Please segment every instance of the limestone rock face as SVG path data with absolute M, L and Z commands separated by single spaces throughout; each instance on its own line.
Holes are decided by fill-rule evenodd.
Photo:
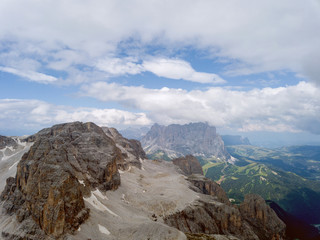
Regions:
M 216 128 L 205 123 L 189 123 L 191 124 L 182 125 L 174 124 L 167 126 L 163 126 L 156 124 L 154 124 L 147 134 L 140 140 L 147 154 L 151 154 L 160 150 L 165 152 L 169 157 L 174 158 L 191 154 L 196 156 L 199 155 L 207 157 L 215 157 L 223 159 L 229 159 L 230 156 L 225 149 L 221 136 L 216 133 Z
M 256 233 L 261 240 L 276 240 L 283 239 L 285 232 L 286 225 L 279 219 L 274 211 L 268 206 L 263 198 L 258 195 L 251 194 L 245 196 L 244 202 L 240 204 L 239 209 L 243 218 L 249 223 Z
M 200 174 L 203 175 L 203 171 L 198 159 L 191 155 L 186 155 L 188 156 L 176 158 L 172 160 L 173 164 L 177 165 L 186 175 L 196 174 Z
M 146 155 L 139 141 L 132 139 L 127 139 L 122 136 L 115 128 L 111 128 L 103 127 L 102 128 L 106 135 L 112 139 L 116 144 L 116 145 L 120 150 L 123 157 L 123 161 L 119 161 L 118 164 L 118 168 L 122 170 L 127 170 L 130 166 L 134 166 L 140 169 L 141 169 L 141 161 L 145 159 L 146 159 Z
M 112 139 L 105 135 L 101 128 L 92 123 L 85 123 L 75 122 L 64 124 L 56 125 L 51 128 L 44 129 L 32 137 L 35 141 L 28 153 L 24 154 L 17 167 L 17 173 L 15 178 L 8 178 L 6 188 L 1 195 L 1 200 L 4 201 L 3 206 L 7 214 L 16 214 L 18 222 L 22 224 L 26 223 L 33 219 L 42 232 L 53 237 L 57 238 L 66 233 L 71 233 L 77 229 L 81 223 L 85 221 L 89 215 L 89 210 L 84 205 L 83 195 L 88 194 L 91 189 L 110 190 L 117 189 L 120 184 L 120 176 L 117 167 L 117 162 L 122 160 L 121 152 L 115 145 Z

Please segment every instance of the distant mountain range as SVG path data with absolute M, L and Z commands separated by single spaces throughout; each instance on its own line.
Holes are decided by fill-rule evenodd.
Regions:
M 155 123 L 141 140 L 142 145 L 147 154 L 153 158 L 156 157 L 174 158 L 190 154 L 207 158 L 214 158 L 222 160 L 229 160 L 230 156 L 226 150 L 221 136 L 216 132 L 216 128 L 205 123 L 192 123 L 183 125 L 174 124 L 167 126 L 162 126 Z

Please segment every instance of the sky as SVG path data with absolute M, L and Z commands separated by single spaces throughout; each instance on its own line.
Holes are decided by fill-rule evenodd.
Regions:
M 94 1 L 32 0 L 1 0 L 0 5 L 0 82 L 0 135 L 18 135 L 31 134 L 54 124 L 73 121 L 94 122 L 101 126 L 110 126 L 119 128 L 151 126 L 154 122 L 165 125 L 174 123 L 205 122 L 217 127 L 218 131 L 228 133 L 253 134 L 261 132 L 297 136 L 303 135 L 320 141 L 320 0 L 276 0 L 261 1 L 251 0 L 196 0 L 98 0 Z

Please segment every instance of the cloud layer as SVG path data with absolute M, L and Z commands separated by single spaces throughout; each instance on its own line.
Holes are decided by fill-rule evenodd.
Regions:
M 272 131 L 276 132 L 289 131 L 306 131 L 320 135 L 320 89 L 310 83 L 300 82 L 298 85 L 285 87 L 256 89 L 249 91 L 241 91 L 229 90 L 221 88 L 209 88 L 204 91 L 196 90 L 188 91 L 180 89 L 171 89 L 167 88 L 157 89 L 149 89 L 142 87 L 130 87 L 112 83 L 99 82 L 83 87 L 82 90 L 83 94 L 104 101 L 114 101 L 119 102 L 125 106 L 143 110 L 152 121 L 165 124 L 194 122 L 199 121 L 206 121 L 215 126 L 228 128 L 240 131 Z
M 41 128 L 48 127 L 54 124 L 66 122 L 79 121 L 87 122 L 90 121 L 102 126 L 112 126 L 119 127 L 148 125 L 152 123 L 144 113 L 135 113 L 114 109 L 77 108 L 65 106 L 59 106 L 42 101 L 37 100 L 15 99 L 0 99 L 0 110 L 1 114 L 0 119 L 0 131 L 13 131 L 22 130 L 31 132 L 40 130 Z

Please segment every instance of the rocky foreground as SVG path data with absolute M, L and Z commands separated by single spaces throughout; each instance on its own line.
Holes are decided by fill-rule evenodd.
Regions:
M 92 123 L 75 122 L 57 125 L 39 132 L 26 140 L 33 143 L 29 151 L 24 154 L 17 166 L 16 174 L 6 180 L 6 184 L 1 195 L 1 207 L 0 230 L 2 239 L 151 239 L 200 239 L 284 239 L 285 225 L 265 203 L 261 197 L 254 195 L 247 196 L 244 202 L 239 206 L 235 206 L 230 203 L 224 191 L 215 183 L 199 174 L 194 174 L 191 167 L 196 163 L 188 162 L 191 157 L 176 161 L 179 167 L 170 162 L 147 160 L 139 142 L 123 138 L 114 128 L 101 128 Z M 188 167 L 180 169 L 183 165 Z

